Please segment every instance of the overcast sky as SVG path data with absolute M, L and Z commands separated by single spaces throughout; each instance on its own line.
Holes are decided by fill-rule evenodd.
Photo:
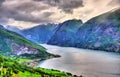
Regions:
M 115 8 L 120 7 L 120 0 L 0 0 L 0 24 L 5 25 L 9 25 L 16 26 L 20 28 L 26 28 L 34 26 L 39 24 L 50 23 L 58 23 L 71 19 L 80 19 L 84 22 L 93 17 L 101 14 L 111 10 Z

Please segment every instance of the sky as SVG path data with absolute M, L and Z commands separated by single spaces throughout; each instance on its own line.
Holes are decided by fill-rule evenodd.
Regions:
M 35 26 L 39 24 L 56 23 L 61 23 L 67 20 L 74 19 L 80 19 L 84 22 L 85 22 L 91 18 L 101 14 L 109 11 L 118 7 L 120 7 L 120 0 L 0 0 L 0 24 L 5 25 L 9 25 L 17 27 L 23 29 Z

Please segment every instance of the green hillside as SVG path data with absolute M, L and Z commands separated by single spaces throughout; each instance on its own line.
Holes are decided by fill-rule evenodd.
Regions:
M 28 67 L 24 65 L 19 64 L 17 61 L 14 61 L 8 58 L 4 57 L 0 55 L 0 77 L 76 77 L 75 75 L 73 76 L 69 73 L 66 73 L 55 70 L 49 70 L 47 69 L 39 68 L 33 69 L 35 68 Z
M 30 41 L 20 35 L 10 31 L 4 29 L 0 29 L 0 54 L 5 55 L 3 56 L 8 56 L 15 55 L 21 57 L 28 57 L 28 56 L 32 58 L 37 58 L 38 57 L 42 58 L 46 58 L 50 56 L 54 56 L 54 55 L 47 53 L 45 48 L 39 45 L 37 45 L 37 44 Z

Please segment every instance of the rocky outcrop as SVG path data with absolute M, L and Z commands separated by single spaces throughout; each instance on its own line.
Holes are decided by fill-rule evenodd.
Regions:
M 8 45 L 11 48 L 12 51 L 11 51 L 11 53 L 10 53 L 11 55 L 16 55 L 21 57 L 24 57 L 25 59 L 26 55 L 31 55 L 32 56 L 32 55 L 38 55 L 39 54 L 39 55 L 42 55 L 43 54 L 36 49 L 29 46 L 24 45 L 16 43 L 14 40 L 11 40 L 11 39 L 4 39 Z M 25 54 L 26 54 L 26 55 Z

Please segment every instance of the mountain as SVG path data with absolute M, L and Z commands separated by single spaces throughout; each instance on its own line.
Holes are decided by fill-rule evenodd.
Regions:
M 0 24 L 0 29 L 4 29 L 5 28 L 1 25 Z
M 58 25 L 54 24 L 47 24 L 45 25 L 40 25 L 27 29 L 22 30 L 21 32 L 23 35 L 25 37 L 34 42 L 39 43 L 45 43 L 49 40 L 56 30 L 56 26 Z
M 83 24 L 81 20 L 74 20 L 76 19 L 66 21 L 62 23 L 55 25 L 53 24 L 41 25 L 28 29 L 22 31 L 24 37 L 26 37 L 31 40 L 37 43 L 45 43 L 53 45 L 66 46 L 70 46 L 75 47 L 92 49 L 101 50 L 117 52 L 120 52 L 120 8 L 117 8 L 105 13 L 98 16 L 92 18 Z
M 84 23 L 80 22 L 82 21 L 76 20 L 70 20 L 65 22 L 61 24 L 60 23 L 55 33 L 52 37 L 48 42 L 48 44 L 63 46 L 70 46 L 75 47 L 92 49 L 99 50 L 111 51 L 116 52 L 120 52 L 120 8 L 116 9 L 115 9 L 108 12 L 95 17 L 91 19 Z
M 113 10 L 98 16 L 93 18 L 89 20 L 85 23 L 84 23 L 82 27 L 80 27 L 77 33 L 75 34 L 77 34 L 75 43 L 75 47 L 86 48 L 93 49 L 102 50 L 109 51 L 120 52 L 120 7 L 119 9 L 115 9 Z
M 6 30 L 7 29 L 0 29 L 0 54 L 2 54 L 2 55 L 11 57 L 12 56 L 18 56 L 22 58 L 33 58 L 31 59 L 36 58 L 47 58 L 54 55 L 47 53 L 45 48 L 39 45 L 36 45 L 38 44 L 32 42 L 28 40 L 22 36 L 14 32 Z
M 47 53 L 45 48 L 32 42 L 29 40 L 28 40 L 24 37 L 14 32 L 7 30 L 2 26 L 0 26 L 0 77 L 28 77 L 26 76 L 31 77 L 78 77 L 75 75 L 73 75 L 70 73 L 61 72 L 57 70 L 40 68 L 33 68 L 28 66 L 31 64 L 24 64 L 27 63 L 27 62 L 32 64 L 33 66 L 34 64 L 34 62 L 30 62 L 36 60 L 35 62 L 37 62 L 37 59 L 41 58 L 40 59 L 40 60 L 45 59 L 52 57 L 56 57 L 56 55 L 53 55 L 49 53 Z
M 56 45 L 65 46 L 70 46 L 71 45 L 72 46 L 75 40 L 75 38 L 74 38 L 76 34 L 76 33 L 81 26 L 82 25 L 82 21 L 81 20 L 77 20 L 73 19 L 74 20 L 69 20 L 62 23 L 57 26 L 57 30 L 56 31 L 49 41 L 48 40 L 48 44 Z
M 7 30 L 15 32 L 21 35 L 22 35 L 21 29 L 18 28 L 14 26 L 8 25 L 4 27 L 6 28 L 4 29 L 8 29 Z

